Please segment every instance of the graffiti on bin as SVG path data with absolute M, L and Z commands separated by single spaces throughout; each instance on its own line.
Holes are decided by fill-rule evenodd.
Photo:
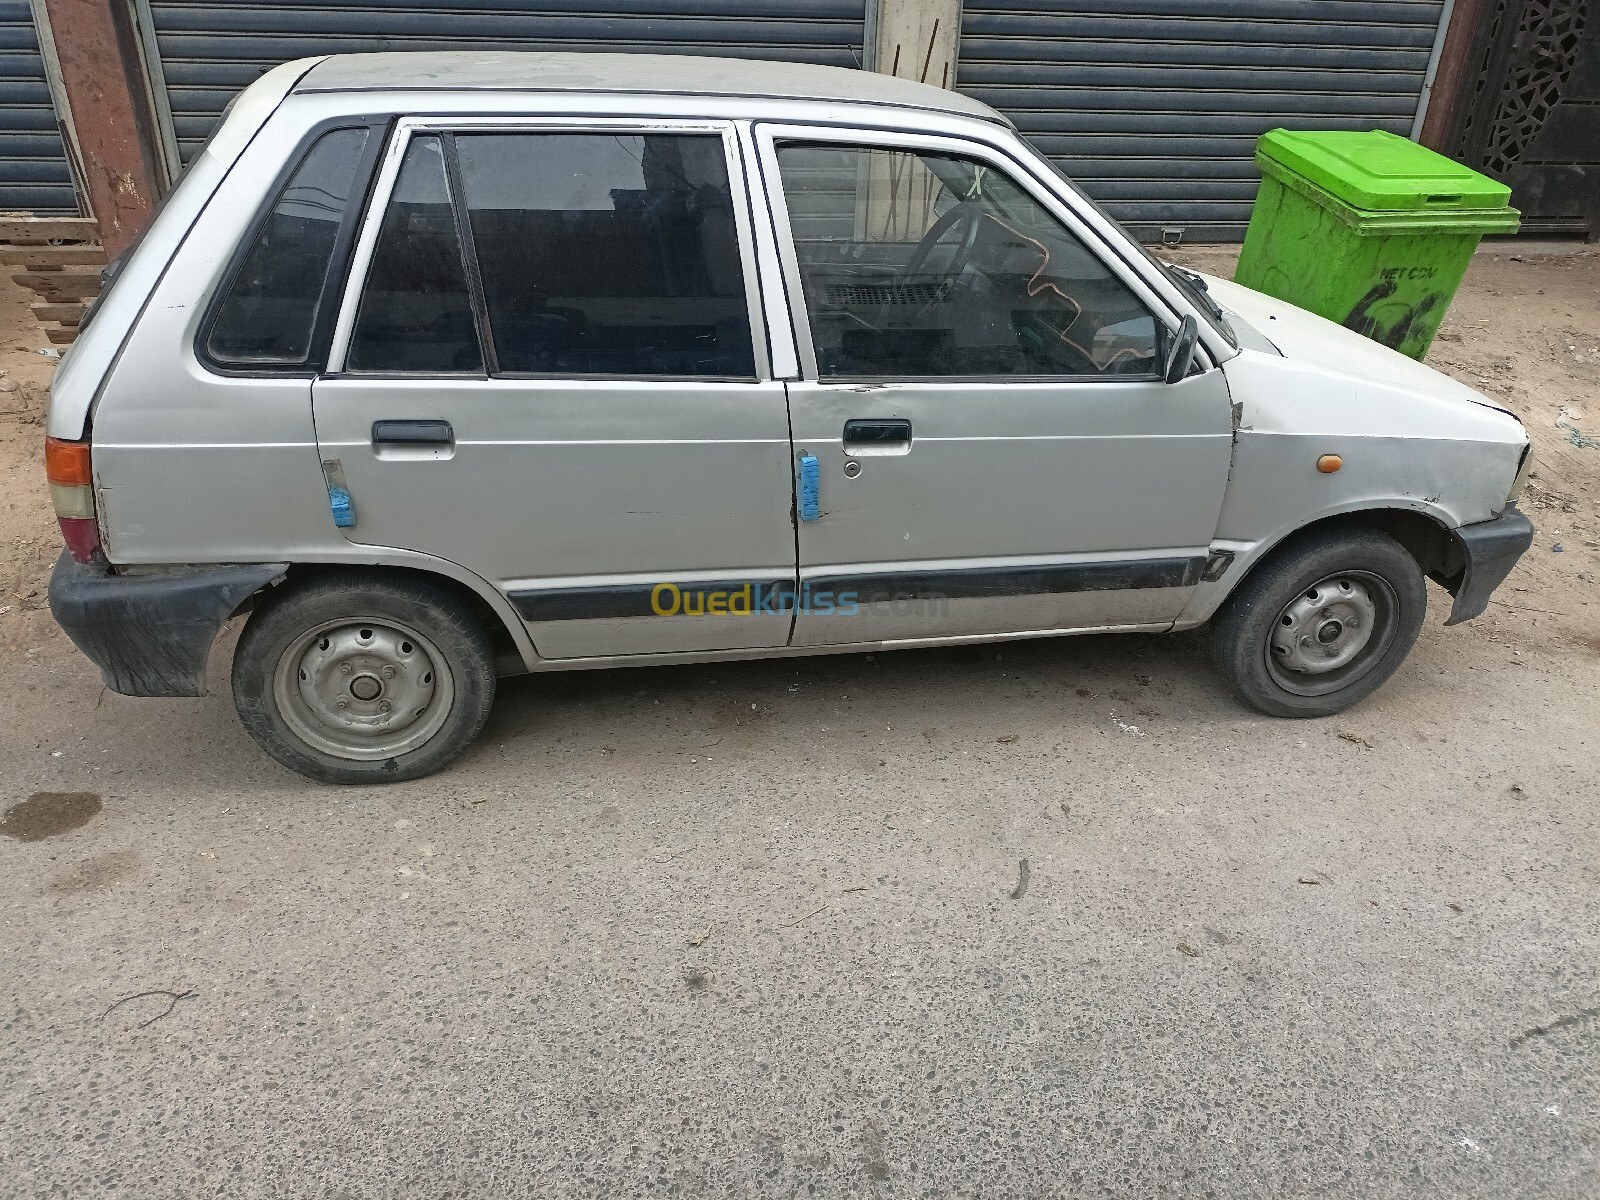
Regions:
M 1438 292 L 1428 292 L 1415 301 L 1393 299 L 1401 278 L 1429 279 L 1437 272 L 1430 267 L 1388 269 L 1382 273 L 1380 279 L 1357 303 L 1342 323 L 1345 327 L 1391 348 L 1398 349 L 1415 334 L 1426 333 L 1429 316 L 1445 302 L 1445 296 Z

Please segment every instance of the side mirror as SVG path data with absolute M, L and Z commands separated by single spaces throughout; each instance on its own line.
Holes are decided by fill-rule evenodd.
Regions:
M 1186 376 L 1192 362 L 1199 335 L 1198 325 L 1193 315 L 1185 315 L 1169 346 L 1164 367 L 1164 382 L 1174 385 Z

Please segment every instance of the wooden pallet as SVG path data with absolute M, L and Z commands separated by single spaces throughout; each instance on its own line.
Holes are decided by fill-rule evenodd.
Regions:
M 17 269 L 12 280 L 33 291 L 39 300 L 32 306 L 35 317 L 44 325 L 46 338 L 55 345 L 69 344 L 75 337 L 86 309 L 100 290 L 100 275 L 107 258 L 99 242 L 97 225 L 91 218 L 40 218 L 19 214 L 0 214 L 0 265 Z

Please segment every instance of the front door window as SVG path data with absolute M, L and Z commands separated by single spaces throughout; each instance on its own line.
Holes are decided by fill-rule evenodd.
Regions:
M 1000 173 L 977 160 L 941 153 L 790 142 L 777 148 L 820 378 L 1149 377 L 1157 371 L 1163 328 L 1130 289 L 1044 207 Z

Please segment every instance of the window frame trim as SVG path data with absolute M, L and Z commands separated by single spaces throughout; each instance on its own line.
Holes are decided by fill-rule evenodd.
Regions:
M 235 243 L 207 301 L 191 347 L 197 361 L 207 372 L 228 378 L 316 378 L 328 362 L 357 234 L 365 215 L 387 131 L 394 118 L 390 113 L 326 118 L 308 129 L 285 160 L 242 236 Z M 347 129 L 364 129 L 368 135 L 360 153 L 349 200 L 340 220 L 328 269 L 323 278 L 305 359 L 294 363 L 237 363 L 217 359 L 210 351 L 209 340 L 243 268 L 291 182 L 322 137 Z
M 475 237 L 472 228 L 454 133 L 440 134 L 440 148 L 444 168 L 447 198 L 456 232 L 462 268 L 485 374 L 492 378 L 499 374 L 498 356 L 485 293 Z
M 323 376 L 335 378 L 416 378 L 639 382 L 718 382 L 763 383 L 773 379 L 753 217 L 757 194 L 740 151 L 735 122 L 731 119 L 686 118 L 597 117 L 525 114 L 415 114 L 398 117 L 393 123 L 362 216 L 356 247 L 349 264 Z M 352 371 L 347 368 L 348 351 L 380 230 L 406 151 L 415 136 L 439 135 L 446 146 L 447 180 L 458 230 L 470 221 L 458 193 L 459 173 L 448 165 L 455 155 L 450 144 L 457 133 L 716 135 L 722 143 L 744 288 L 754 371 L 752 376 L 678 375 L 625 375 L 575 372 L 513 373 L 500 371 L 492 352 L 492 332 L 479 330 L 485 365 L 483 373 L 423 373 L 399 371 Z M 464 265 L 475 312 L 487 322 L 476 256 Z M 464 259 L 472 241 L 462 238 Z
M 925 151 L 975 159 L 998 172 L 1055 219 L 1147 308 L 1166 338 L 1173 336 L 1183 317 L 1119 255 L 1109 251 L 1101 234 L 1082 219 L 1063 197 L 1046 188 L 1026 166 L 996 146 L 959 136 L 862 126 L 804 125 L 781 122 L 755 122 L 753 130 L 775 233 L 802 380 L 819 384 L 966 383 L 1102 384 L 1113 380 L 1145 385 L 1159 381 L 1160 375 L 977 375 L 903 376 L 895 375 L 821 376 L 787 200 L 777 155 L 779 143 L 805 143 L 890 151 Z M 1204 359 L 1202 371 L 1217 365 L 1209 351 L 1200 344 L 1196 360 Z

